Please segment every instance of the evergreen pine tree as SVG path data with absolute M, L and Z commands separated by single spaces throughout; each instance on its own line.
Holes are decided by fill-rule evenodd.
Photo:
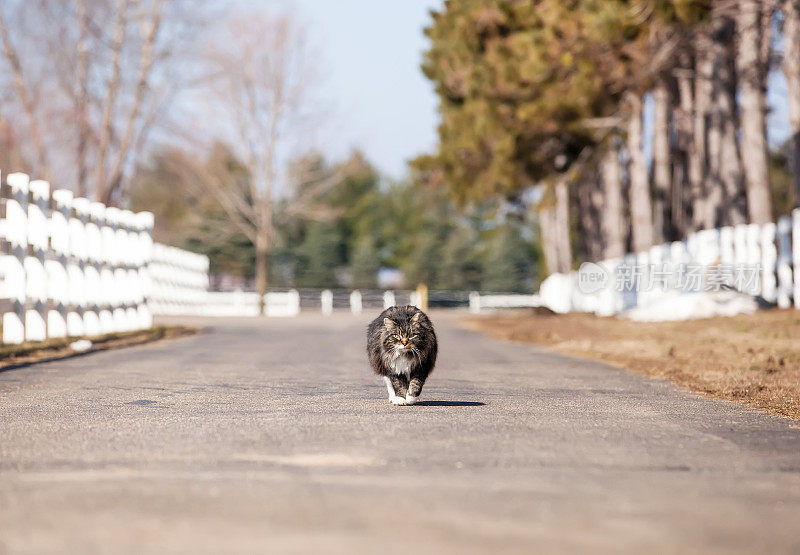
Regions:
M 323 288 L 328 288 L 336 286 L 335 270 L 341 263 L 341 242 L 334 226 L 323 222 L 314 222 L 309 225 L 305 239 L 298 249 L 301 260 L 300 266 L 296 278 L 296 282 L 300 287 Z
M 362 236 L 356 241 L 355 248 L 350 265 L 350 269 L 352 273 L 352 287 L 359 289 L 368 289 L 377 287 L 377 274 L 381 266 L 381 262 L 379 252 L 372 237 L 368 236 Z
M 526 292 L 530 291 L 533 279 L 533 253 L 531 247 L 522 239 L 517 226 L 508 223 L 496 229 L 484 261 L 482 289 L 486 291 L 507 292 Z

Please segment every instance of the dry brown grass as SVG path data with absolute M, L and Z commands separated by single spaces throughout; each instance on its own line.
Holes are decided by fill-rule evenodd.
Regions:
M 765 311 L 750 315 L 683 322 L 641 323 L 615 318 L 602 318 L 584 314 L 548 315 L 533 313 L 508 313 L 468 318 L 467 326 L 503 339 L 541 344 L 563 353 L 601 360 L 616 366 L 649 376 L 671 380 L 691 390 L 708 396 L 738 401 L 773 414 L 800 420 L 800 310 Z

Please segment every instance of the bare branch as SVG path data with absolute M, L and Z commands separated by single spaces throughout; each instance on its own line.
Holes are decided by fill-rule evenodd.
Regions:
M 46 158 L 34 103 L 26 86 L 22 68 L 18 54 L 10 38 L 6 21 L 2 9 L 0 9 L 0 38 L 3 43 L 4 55 L 12 71 L 14 88 L 28 117 L 30 126 L 31 136 L 37 159 L 38 173 L 46 180 L 50 179 L 50 173 Z
M 146 30 L 142 49 L 139 73 L 132 107 L 126 125 L 117 154 L 117 158 L 103 192 L 103 201 L 109 203 L 121 181 L 122 171 L 130 150 L 136 125 L 141 109 L 142 100 L 148 88 L 148 82 L 154 59 L 154 48 L 162 20 L 164 10 L 169 0 L 155 0 L 152 11 L 151 19 L 145 25 Z
M 112 50 L 112 72 L 107 87 L 100 130 L 96 166 L 95 195 L 98 200 L 105 198 L 106 178 L 106 158 L 112 134 L 114 108 L 116 103 L 116 99 L 120 85 L 121 73 L 121 61 L 125 38 L 127 23 L 127 13 L 131 0 L 117 0 L 116 7 L 116 18 L 114 28 Z
M 88 54 L 88 23 L 89 19 L 86 9 L 86 0 L 76 0 L 76 14 L 79 32 L 76 48 L 76 74 L 78 87 L 77 94 L 78 143 L 77 148 L 77 159 L 78 169 L 77 190 L 78 196 L 86 196 L 87 164 L 87 149 L 90 132 L 88 117 L 88 67 L 89 63 Z

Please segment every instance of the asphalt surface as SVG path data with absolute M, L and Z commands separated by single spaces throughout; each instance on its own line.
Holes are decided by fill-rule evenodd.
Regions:
M 440 361 L 416 406 L 390 406 L 383 383 L 370 374 L 363 352 L 366 317 L 305 315 L 295 319 L 214 319 L 205 334 L 0 372 L 0 552 L 116 552 L 445 553 L 562 551 L 621 552 L 800 552 L 800 426 L 789 420 L 767 416 L 735 404 L 698 397 L 674 386 L 595 363 L 558 356 L 530 346 L 499 342 L 457 327 L 454 314 L 433 314 L 440 338 Z

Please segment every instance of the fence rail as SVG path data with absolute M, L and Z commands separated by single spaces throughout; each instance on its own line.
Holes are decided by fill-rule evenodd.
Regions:
M 134 213 L 73 196 L 72 192 L 65 190 L 50 191 L 49 182 L 38 180 L 30 181 L 26 174 L 15 173 L 9 175 L 0 189 L 0 273 L 2 280 L 0 287 L 3 308 L 1 337 L 4 343 L 18 343 L 56 337 L 91 335 L 151 327 L 152 316 L 146 301 L 147 269 L 152 243 L 153 215 L 148 212 Z

